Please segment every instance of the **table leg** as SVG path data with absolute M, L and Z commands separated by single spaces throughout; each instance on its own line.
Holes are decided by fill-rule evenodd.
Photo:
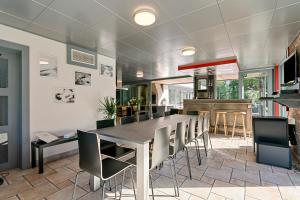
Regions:
M 31 164 L 32 168 L 35 168 L 36 166 L 36 149 L 32 144 L 31 147 Z
M 149 198 L 149 153 L 149 144 L 147 143 L 145 144 L 138 144 L 137 147 L 137 168 L 136 173 L 137 171 L 137 199 L 140 200 L 148 200 Z
M 91 191 L 95 192 L 96 191 L 101 187 L 101 182 L 100 178 L 96 177 L 92 175 L 90 175 L 90 181 L 89 179 L 90 187 Z
M 39 174 L 42 174 L 44 172 L 44 168 L 43 164 L 44 166 L 43 157 L 43 148 L 38 148 L 38 152 L 39 156 L 38 154 L 39 158 Z

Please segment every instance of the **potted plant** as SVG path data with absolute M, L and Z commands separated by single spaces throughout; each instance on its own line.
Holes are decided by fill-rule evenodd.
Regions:
M 103 113 L 105 115 L 105 119 L 115 119 L 116 113 L 116 104 L 117 104 L 115 99 L 111 97 L 104 97 L 103 100 L 100 100 L 100 106 L 98 110 L 98 111 Z

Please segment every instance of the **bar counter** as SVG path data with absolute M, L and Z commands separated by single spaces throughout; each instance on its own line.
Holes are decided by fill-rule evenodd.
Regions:
M 246 112 L 245 122 L 246 124 L 246 128 L 247 134 L 252 134 L 252 107 L 251 100 L 227 100 L 205 99 L 194 99 L 192 100 L 184 100 L 184 103 L 183 114 L 186 114 L 188 110 L 189 111 L 209 111 L 210 113 L 210 122 L 211 128 L 214 127 L 215 123 L 216 115 L 216 111 L 226 111 L 227 113 L 227 117 L 226 117 L 228 128 L 228 134 L 231 134 L 233 122 L 233 112 L 241 111 L 242 112 Z M 235 135 L 240 135 L 242 130 L 238 129 L 237 128 L 237 131 Z M 222 128 L 223 126 L 222 119 L 221 122 L 219 120 L 219 125 L 218 127 Z M 239 118 L 237 124 L 241 124 Z

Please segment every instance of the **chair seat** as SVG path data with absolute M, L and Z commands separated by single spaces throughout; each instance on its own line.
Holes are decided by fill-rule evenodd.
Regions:
M 121 172 L 125 169 L 131 166 L 131 164 L 117 160 L 110 158 L 106 158 L 102 160 L 102 175 L 104 179 L 108 179 L 117 174 Z
M 119 146 L 115 144 L 114 145 L 101 148 L 101 154 L 103 154 L 110 157 L 118 159 L 127 155 L 135 151 L 136 150 L 124 147 Z

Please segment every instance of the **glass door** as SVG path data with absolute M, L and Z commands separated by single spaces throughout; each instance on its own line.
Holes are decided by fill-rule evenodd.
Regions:
M 273 114 L 273 110 L 272 101 L 262 101 L 261 102 L 260 97 L 264 97 L 269 96 L 272 94 L 272 71 L 270 70 L 264 70 L 266 71 L 244 72 L 241 74 L 242 90 L 242 98 L 245 99 L 250 99 L 252 102 L 252 114 L 258 116 L 270 116 Z
M 19 95 L 20 87 L 19 85 L 20 75 L 18 71 L 17 60 L 18 59 L 17 55 L 11 52 L 5 51 L 0 49 L 0 171 L 12 168 L 17 167 L 18 151 L 18 140 L 17 140 L 20 130 L 18 113 L 20 105 L 19 99 Z

